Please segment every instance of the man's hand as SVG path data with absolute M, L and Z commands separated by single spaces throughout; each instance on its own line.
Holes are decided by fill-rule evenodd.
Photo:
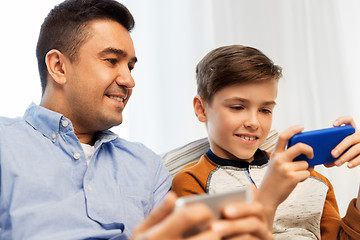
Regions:
M 221 236 L 226 239 L 232 239 L 237 240 L 246 239 L 273 240 L 274 238 L 272 233 L 272 229 L 269 229 L 268 226 L 267 221 L 265 217 L 263 205 L 258 201 L 258 194 L 257 189 L 253 186 L 248 186 L 252 188 L 254 198 L 252 202 L 238 202 L 231 204 L 226 205 L 223 210 L 223 215 L 224 219 L 214 221 L 211 227 L 214 231 L 220 233 Z
M 221 239 L 219 234 L 209 229 L 202 232 L 194 236 L 187 238 L 182 237 L 185 233 L 195 225 L 204 224 L 210 225 L 213 220 L 213 216 L 211 210 L 202 204 L 195 204 L 178 211 L 172 211 L 175 203 L 176 197 L 174 193 L 170 192 L 159 206 L 153 209 L 149 215 L 134 231 L 132 238 L 132 240 L 175 240 L 179 239 L 206 240 Z
M 211 210 L 206 205 L 199 203 L 190 205 L 178 211 L 173 211 L 176 198 L 175 194 L 170 192 L 162 204 L 154 209 L 149 215 L 135 230 L 131 240 L 180 240 L 184 239 L 195 240 L 232 239 L 259 239 L 270 240 L 274 239 L 270 231 L 267 226 L 263 213 L 262 205 L 257 201 L 249 203 L 241 202 L 227 205 L 223 211 L 224 219 L 215 220 Z M 208 227 L 198 234 L 187 237 L 183 235 L 196 225 L 207 225 Z

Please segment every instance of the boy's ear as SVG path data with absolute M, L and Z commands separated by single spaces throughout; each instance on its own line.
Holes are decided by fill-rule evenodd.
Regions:
M 205 122 L 207 121 L 206 117 L 205 108 L 205 104 L 206 104 L 204 100 L 198 95 L 194 97 L 193 102 L 194 111 L 196 116 L 200 122 Z
M 46 63 L 48 72 L 54 81 L 59 84 L 62 85 L 66 83 L 65 70 L 65 62 L 66 58 L 59 50 L 53 49 L 47 53 L 45 57 L 45 61 Z

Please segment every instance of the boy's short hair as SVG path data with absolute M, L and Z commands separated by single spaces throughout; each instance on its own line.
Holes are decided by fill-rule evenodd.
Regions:
M 242 84 L 274 80 L 279 80 L 282 75 L 282 71 L 281 67 L 274 64 L 275 63 L 259 50 L 251 47 L 239 45 L 231 45 L 217 48 L 208 53 L 196 66 L 197 92 L 199 96 L 207 102 L 211 103 L 214 94 L 226 87 L 237 84 Z
M 135 23 L 133 16 L 125 6 L 114 0 L 66 0 L 53 8 L 45 19 L 41 27 L 40 33 L 37 45 L 36 52 L 38 63 L 38 67 L 41 81 L 42 93 L 44 93 L 47 83 L 47 67 L 45 63 L 45 57 L 48 52 L 53 49 L 57 49 L 70 59 L 71 61 L 75 61 L 80 47 L 90 36 L 87 30 L 88 23 L 93 20 L 100 19 L 107 19 L 115 21 L 119 23 L 130 32 L 133 28 Z

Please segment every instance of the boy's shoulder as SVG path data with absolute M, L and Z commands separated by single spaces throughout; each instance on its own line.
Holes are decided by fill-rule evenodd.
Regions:
M 193 162 L 188 164 L 181 168 L 177 174 L 175 175 L 180 175 L 186 173 L 194 175 L 200 174 L 202 174 L 200 175 L 209 173 L 213 170 L 216 169 L 218 165 L 214 163 L 210 160 L 206 154 L 203 154 L 198 161 Z
M 329 180 L 323 175 L 317 171 L 315 170 L 314 170 L 310 172 L 310 176 L 319 180 L 325 183 L 326 185 L 331 186 L 331 184 Z
M 197 194 L 204 193 L 207 185 L 207 181 L 208 177 L 213 170 L 217 168 L 217 166 L 208 160 L 206 154 L 201 156 L 199 160 L 188 164 L 181 168 L 175 175 L 172 182 L 172 190 L 179 196 L 183 196 Z

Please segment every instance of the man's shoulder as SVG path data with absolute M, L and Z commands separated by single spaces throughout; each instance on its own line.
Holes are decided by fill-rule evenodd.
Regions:
M 132 148 L 136 150 L 151 150 L 143 144 L 143 143 L 135 141 L 128 140 L 120 137 L 117 137 L 113 142 L 116 147 L 120 148 L 124 148 L 124 147 L 128 148 Z
M 14 118 L 4 117 L 0 117 L 0 147 L 4 148 L 4 143 L 5 141 L 8 147 L 8 144 L 16 144 L 20 139 L 24 139 L 24 133 L 26 128 L 26 124 L 23 118 L 18 117 Z M 31 139 L 28 141 L 32 141 L 31 137 L 26 139 Z
M 111 154 L 111 158 L 115 161 L 119 161 L 124 167 L 127 166 L 131 169 L 136 169 L 138 173 L 145 174 L 152 177 L 154 172 L 160 173 L 167 176 L 169 174 L 162 162 L 161 156 L 156 153 L 142 143 L 133 141 L 126 140 L 119 137 L 113 140 L 109 146 L 112 149 L 108 149 Z
M 113 141 L 112 142 L 113 144 L 116 149 L 120 151 L 125 151 L 135 156 L 138 155 L 153 157 L 154 157 L 159 160 L 161 160 L 161 156 L 156 153 L 149 148 L 147 146 L 140 142 L 128 140 L 118 137 Z
M 24 123 L 24 119 L 20 117 L 17 117 L 13 118 L 0 116 L 0 128 L 3 127 L 9 127 L 17 124 L 21 124 Z

